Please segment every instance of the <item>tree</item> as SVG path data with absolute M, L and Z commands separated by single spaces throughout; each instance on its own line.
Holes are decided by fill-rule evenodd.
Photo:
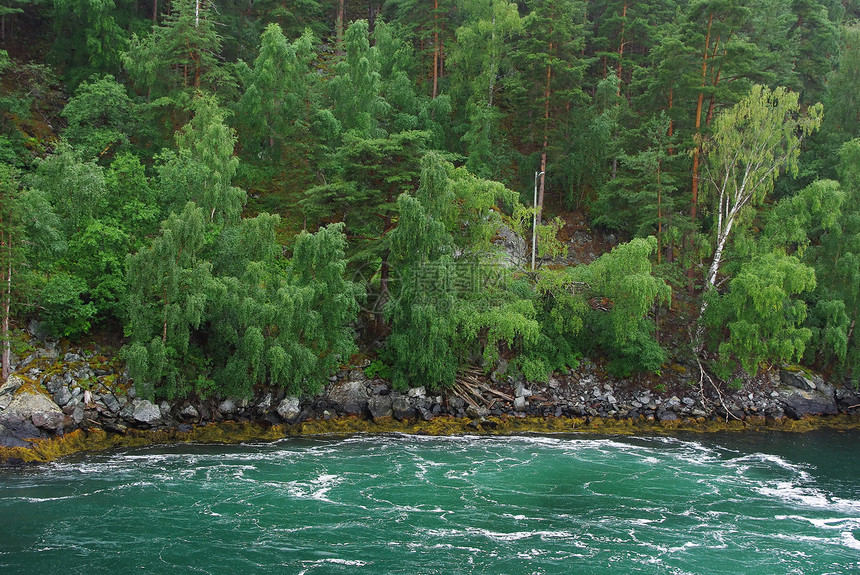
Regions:
M 832 206 L 833 202 L 816 202 L 828 221 L 835 217 L 834 224 L 820 230 L 813 229 L 810 235 L 813 239 L 805 253 L 805 260 L 814 266 L 818 280 L 816 289 L 809 299 L 810 315 L 808 326 L 812 331 L 809 358 L 841 373 L 850 374 L 856 384 L 860 379 L 860 333 L 856 328 L 860 312 L 860 196 L 860 140 L 855 139 L 843 144 L 840 153 L 840 187 L 834 182 L 818 182 L 812 185 L 830 191 L 830 196 L 845 197 L 840 209 Z M 814 198 L 824 195 L 818 192 Z
M 514 36 L 522 30 L 522 22 L 516 5 L 505 0 L 474 0 L 463 4 L 468 15 L 463 25 L 456 30 L 456 42 L 451 49 L 449 63 L 452 79 L 451 91 L 458 104 L 455 108 L 466 114 L 464 132 L 462 138 L 468 157 L 466 165 L 472 173 L 484 178 L 499 178 L 510 152 L 500 125 L 502 115 L 497 101 L 498 77 L 504 74 L 503 65 L 506 61 L 506 48 L 511 49 Z
M 155 108 L 167 108 L 170 122 L 167 128 L 171 134 L 181 123 L 184 114 L 178 113 L 190 107 L 194 96 L 201 90 L 211 93 L 228 90 L 234 85 L 234 81 L 220 62 L 221 39 L 216 31 L 212 4 L 193 0 L 176 0 L 172 5 L 172 10 L 163 24 L 155 24 L 150 33 L 143 36 L 133 35 L 128 48 L 122 55 L 124 65 L 135 86 L 144 93 Z
M 533 109 L 529 115 L 537 129 L 532 132 L 539 138 L 537 143 L 540 154 L 539 172 L 544 173 L 539 177 L 537 218 L 540 220 L 544 199 L 546 176 L 549 163 L 554 160 L 550 155 L 551 148 L 557 145 L 556 136 L 561 127 L 560 119 L 570 107 L 582 102 L 581 78 L 586 64 L 578 55 L 584 44 L 583 18 L 584 4 L 574 0 L 533 0 L 529 5 L 530 11 L 523 21 L 524 34 L 519 43 L 517 56 L 527 85 L 534 88 L 528 90 L 531 102 L 539 105 L 541 110 Z
M 762 203 L 773 188 L 774 181 L 782 169 L 796 174 L 801 140 L 821 125 L 822 107 L 819 103 L 801 112 L 797 95 L 780 88 L 773 90 L 760 86 L 755 86 L 748 97 L 716 118 L 713 140 L 708 143 L 708 178 L 715 198 L 716 240 L 715 251 L 705 279 L 707 289 L 715 285 L 726 244 L 734 228 L 742 222 L 745 211 Z
M 569 278 L 584 288 L 589 295 L 592 309 L 586 319 L 590 329 L 591 345 L 600 347 L 611 357 L 609 367 L 612 372 L 624 376 L 636 371 L 657 372 L 666 359 L 666 353 L 651 336 L 654 326 L 648 317 L 655 303 L 669 303 L 672 291 L 665 282 L 653 276 L 650 258 L 657 248 L 656 238 L 651 236 L 644 239 L 635 239 L 628 243 L 616 246 L 611 252 L 604 254 L 587 266 L 579 266 L 568 269 Z
M 109 75 L 102 78 L 94 76 L 80 85 L 74 97 L 69 100 L 62 113 L 68 122 L 64 135 L 71 145 L 75 148 L 87 159 L 100 158 L 111 152 L 111 156 L 128 144 L 129 136 L 133 132 L 134 104 L 128 96 L 123 85 L 117 82 L 113 76 Z
M 203 210 L 190 201 L 180 214 L 172 214 L 162 224 L 161 234 L 146 248 L 128 257 L 129 321 L 125 328 L 132 341 L 123 351 L 129 367 L 129 372 L 141 392 L 150 396 L 156 394 L 170 397 L 181 397 L 191 391 L 189 374 L 198 362 L 189 354 L 192 331 L 199 328 L 204 318 L 208 291 L 212 289 L 212 264 L 202 258 L 207 217 Z
M 158 168 L 164 198 L 170 200 L 176 208 L 188 201 L 194 201 L 209 213 L 209 220 L 235 222 L 240 216 L 246 197 L 244 190 L 233 186 L 232 181 L 238 168 L 239 160 L 234 154 L 236 139 L 235 131 L 224 123 L 226 113 L 218 105 L 214 97 L 202 96 L 193 101 L 194 117 L 176 133 L 177 152 L 167 151 L 162 157 L 162 163 Z
M 705 323 L 716 330 L 727 329 L 728 337 L 718 346 L 721 360 L 727 367 L 734 359 L 748 374 L 755 375 L 762 366 L 797 361 L 801 358 L 812 333 L 804 324 L 807 316 L 806 304 L 795 296 L 815 289 L 815 270 L 801 263 L 796 257 L 774 252 L 770 252 L 752 259 L 730 283 L 728 293 L 721 296 L 712 291 L 706 296 L 711 300 Z
M 345 131 L 353 131 L 355 135 L 373 138 L 381 135 L 378 129 L 378 122 L 388 106 L 380 94 L 380 75 L 377 49 L 370 45 L 369 27 L 367 21 L 361 19 L 351 24 L 346 32 L 344 40 L 345 57 L 335 65 L 335 76 L 330 82 L 335 116 Z
M 262 34 L 260 52 L 253 65 L 246 74 L 244 94 L 238 104 L 238 119 L 241 129 L 243 147 L 247 153 L 257 155 L 264 152 L 278 162 L 287 149 L 301 144 L 309 127 L 311 114 L 315 111 L 311 104 L 311 60 L 316 56 L 315 39 L 312 34 L 306 33 L 294 42 L 288 42 L 278 24 L 270 24 Z
M 420 171 L 420 161 L 428 134 L 409 130 L 384 138 L 359 138 L 347 133 L 343 147 L 338 151 L 337 158 L 341 171 L 330 183 L 307 190 L 301 204 L 306 214 L 316 218 L 333 218 L 346 224 L 345 231 L 350 240 L 354 258 L 367 265 L 368 276 L 379 276 L 379 303 L 387 301 L 390 272 L 387 237 L 397 226 L 397 197 L 404 192 L 413 192 L 417 189 Z

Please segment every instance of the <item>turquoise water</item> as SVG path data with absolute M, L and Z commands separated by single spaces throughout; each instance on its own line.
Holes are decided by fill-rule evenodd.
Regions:
M 398 435 L 286 440 L 277 443 L 234 446 L 170 446 L 82 456 L 38 468 L 0 470 L 0 573 L 309 573 L 498 574 L 567 573 L 860 573 L 860 433 L 818 432 L 804 435 L 766 434 L 647 438 L 548 436 L 431 438 Z

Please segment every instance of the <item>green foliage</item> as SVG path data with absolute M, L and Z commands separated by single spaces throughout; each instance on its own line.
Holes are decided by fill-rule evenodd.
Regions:
M 131 375 L 141 392 L 150 396 L 154 394 L 170 397 L 180 397 L 190 391 L 186 375 L 180 370 L 191 365 L 187 362 L 192 331 L 199 328 L 203 320 L 208 291 L 212 285 L 211 264 L 200 257 L 204 242 L 206 214 L 190 201 L 180 215 L 173 214 L 162 223 L 161 234 L 153 240 L 151 246 L 129 257 L 128 262 L 129 321 L 125 330 L 132 339 L 126 353 Z
M 113 155 L 128 143 L 128 136 L 133 130 L 134 106 L 127 94 L 124 86 L 116 81 L 113 76 L 109 75 L 102 78 L 93 77 L 79 86 L 74 97 L 69 100 L 62 113 L 69 123 L 64 135 L 71 145 L 85 158 L 89 159 L 101 157 L 109 152 Z
M 814 266 L 818 280 L 816 291 L 809 297 L 811 310 L 808 327 L 813 331 L 807 358 L 837 369 L 837 373 L 850 374 L 856 383 L 860 378 L 860 346 L 855 328 L 860 309 L 860 212 L 858 208 L 860 196 L 860 140 L 855 139 L 844 144 L 840 152 L 840 165 L 841 193 L 834 182 L 819 182 L 813 185 L 832 190 L 832 194 L 845 198 L 840 211 L 832 208 L 826 213 L 828 221 L 836 217 L 835 225 L 811 229 L 809 248 L 805 251 L 805 260 Z
M 774 364 L 797 362 L 801 358 L 812 334 L 803 324 L 807 316 L 807 305 L 795 296 L 814 290 L 816 283 L 814 270 L 794 257 L 772 252 L 753 258 L 730 283 L 728 293 L 722 295 L 712 292 L 705 321 L 708 326 L 719 331 L 725 329 L 729 333 L 719 346 L 720 358 L 725 366 L 737 362 L 747 373 L 755 375 L 762 368 Z
M 358 20 L 350 25 L 344 36 L 345 58 L 335 65 L 335 75 L 330 82 L 332 98 L 334 102 L 334 115 L 343 127 L 344 131 L 351 132 L 356 136 L 367 138 L 378 138 L 383 135 L 378 127 L 381 115 L 387 111 L 389 105 L 380 94 L 381 85 L 380 69 L 377 49 L 370 46 L 369 26 L 366 20 Z
M 260 53 L 245 76 L 245 90 L 238 104 L 238 120 L 246 153 L 264 154 L 277 162 L 286 150 L 307 139 L 310 126 L 310 116 L 314 112 L 311 101 L 312 70 L 310 66 L 311 59 L 316 56 L 314 36 L 308 32 L 292 43 L 287 40 L 278 24 L 270 24 L 261 37 Z
M 153 99 L 153 106 L 165 107 L 172 112 L 188 108 L 194 96 L 202 89 L 212 93 L 229 91 L 235 85 L 235 81 L 219 60 L 222 41 L 216 30 L 213 5 L 206 3 L 197 3 L 193 0 L 177 0 L 171 4 L 171 10 L 162 24 L 155 24 L 149 33 L 133 34 L 126 51 L 122 52 L 122 62 L 134 84 L 140 92 Z
M 245 191 L 231 185 L 240 160 L 234 154 L 236 139 L 235 132 L 224 123 L 225 113 L 214 98 L 203 96 L 195 99 L 193 105 L 194 115 L 189 123 L 176 133 L 177 152 L 168 152 L 162 156 L 162 163 L 158 168 L 163 197 L 167 198 L 177 208 L 186 202 L 193 201 L 206 210 L 210 221 L 235 223 L 239 218 L 246 196 Z
M 669 286 L 653 275 L 650 258 L 657 246 L 656 239 L 652 236 L 644 239 L 635 239 L 628 243 L 617 246 L 609 253 L 603 255 L 587 266 L 571 268 L 569 274 L 572 280 L 581 284 L 590 296 L 594 306 L 588 313 L 587 318 L 594 344 L 604 350 L 610 358 L 610 369 L 620 375 L 628 375 L 633 371 L 657 372 L 666 360 L 666 352 L 650 337 L 654 327 L 648 317 L 654 305 L 669 302 L 672 293 Z
M 171 214 L 152 246 L 128 258 L 129 321 L 126 327 L 132 341 L 122 352 L 142 394 L 175 397 L 189 393 L 249 396 L 256 385 L 269 384 L 297 393 L 318 390 L 330 373 L 355 351 L 354 335 L 349 326 L 356 316 L 355 286 L 343 278 L 345 267 L 345 240 L 339 226 L 331 226 L 313 234 L 302 234 L 296 240 L 292 264 L 284 275 L 274 230 L 279 218 L 265 214 L 217 230 L 208 223 L 204 210 L 189 202 L 181 215 Z
M 90 327 L 90 321 L 96 313 L 96 306 L 91 302 L 84 302 L 83 295 L 87 289 L 86 283 L 81 279 L 66 273 L 61 273 L 51 277 L 41 291 L 40 302 L 43 309 L 41 316 L 47 333 L 54 337 L 74 337 L 87 332 Z
M 28 180 L 29 185 L 45 194 L 50 201 L 60 219 L 64 233 L 68 237 L 81 230 L 94 218 L 98 215 L 98 209 L 106 193 L 103 169 L 91 160 L 84 160 L 78 152 L 65 144 L 61 144 L 53 154 L 37 163 L 35 171 Z

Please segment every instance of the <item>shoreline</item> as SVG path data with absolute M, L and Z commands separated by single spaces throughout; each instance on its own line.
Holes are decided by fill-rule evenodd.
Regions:
M 772 431 L 801 432 L 819 428 L 860 429 L 860 389 L 827 382 L 820 376 L 797 368 L 783 368 L 746 382 L 740 389 L 701 384 L 685 367 L 674 363 L 663 377 L 612 378 L 597 364 L 585 358 L 577 368 L 550 376 L 547 382 L 531 382 L 503 372 L 463 372 L 454 388 L 430 390 L 420 387 L 398 392 L 385 380 L 369 377 L 361 365 L 342 368 L 318 394 L 300 397 L 275 388 L 258 388 L 253 397 L 192 397 L 158 403 L 139 397 L 115 351 L 90 343 L 86 347 L 31 339 L 32 352 L 25 358 L 16 358 L 15 372 L 0 388 L 0 465 L 46 462 L 74 453 L 104 449 L 187 442 L 208 443 L 240 443 L 244 441 L 272 441 L 293 436 L 402 433 L 428 435 L 551 433 L 648 434 Z
M 706 434 L 723 433 L 804 433 L 821 429 L 840 431 L 860 431 L 860 415 L 841 414 L 833 416 L 808 416 L 801 419 L 754 417 L 741 421 L 692 420 L 653 421 L 640 416 L 637 420 L 627 419 L 544 417 L 491 417 L 480 421 L 443 415 L 428 421 L 398 420 L 392 417 L 372 419 L 349 416 L 323 420 L 311 420 L 299 423 L 274 425 L 267 422 L 238 422 L 233 420 L 159 429 L 130 429 L 124 434 L 97 428 L 75 430 L 62 436 L 33 439 L 29 447 L 0 447 L 0 465 L 7 467 L 48 463 L 64 457 L 113 449 L 130 449 L 155 445 L 208 444 L 234 445 L 249 442 L 273 442 L 290 438 L 315 437 L 342 437 L 359 434 L 375 435 L 402 434 L 429 437 L 462 436 L 510 436 L 532 434 L 564 434 L 640 436 L 656 435 L 669 436 L 680 433 Z

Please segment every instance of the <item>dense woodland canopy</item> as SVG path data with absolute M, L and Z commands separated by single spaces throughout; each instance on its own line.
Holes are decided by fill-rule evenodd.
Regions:
M 375 360 L 371 367 L 398 387 L 451 385 L 461 367 L 506 368 L 537 381 L 588 356 L 605 358 L 611 374 L 657 373 L 676 362 L 695 365 L 733 384 L 774 365 L 798 363 L 836 375 L 860 379 L 860 126 L 860 4 L 855 0 L 321 0 L 275 1 L 131 0 L 0 0 L 0 264 L 3 293 L 4 378 L 15 327 L 35 317 L 49 336 L 79 338 L 98 330 L 124 333 L 123 354 L 141 391 L 153 397 L 246 393 L 259 384 L 310 392 L 359 351 Z M 586 264 L 566 261 L 571 213 L 587 216 L 589 235 L 621 238 L 615 247 Z M 536 211 L 538 266 L 512 266 L 492 248 L 498 235 L 516 231 L 529 243 Z

